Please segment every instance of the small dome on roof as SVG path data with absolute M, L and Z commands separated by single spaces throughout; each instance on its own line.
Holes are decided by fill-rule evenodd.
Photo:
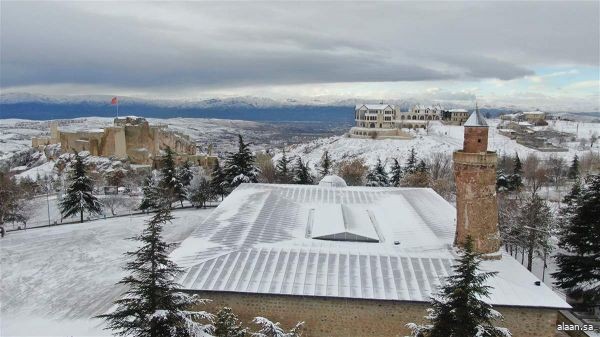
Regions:
M 320 186 L 327 187 L 347 187 L 347 185 L 345 181 L 340 177 L 336 175 L 328 175 L 324 177 L 323 177 L 319 183 L 318 185 Z

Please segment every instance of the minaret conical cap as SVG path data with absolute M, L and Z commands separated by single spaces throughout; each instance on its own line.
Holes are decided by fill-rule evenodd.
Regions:
M 488 127 L 488 125 L 485 119 L 478 109 L 476 109 L 470 116 L 467 120 L 464 125 L 466 127 Z

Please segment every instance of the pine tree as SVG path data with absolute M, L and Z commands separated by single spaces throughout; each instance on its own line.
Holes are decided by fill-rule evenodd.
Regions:
M 215 199 L 216 196 L 210 182 L 203 176 L 199 175 L 195 175 L 187 189 L 187 199 L 191 202 L 193 206 L 197 207 L 205 207 L 207 202 Z
M 515 155 L 513 167 L 513 174 L 521 176 L 523 172 L 522 168 L 522 164 L 518 155 L 518 153 L 515 153 Z
M 253 321 L 256 324 L 260 326 L 260 331 L 254 335 L 258 337 L 301 337 L 304 327 L 304 322 L 298 322 L 295 327 L 290 330 L 289 332 L 285 332 L 281 327 L 279 321 L 274 323 L 268 319 L 263 317 L 255 317 Z
M 546 256 L 551 249 L 550 239 L 553 229 L 553 218 L 550 209 L 544 200 L 540 198 L 537 194 L 533 194 L 525 203 L 521 209 L 518 220 L 523 238 L 524 249 L 527 249 L 527 268 L 530 272 L 532 269 L 533 260 L 535 253 L 539 256 Z
M 239 142 L 238 152 L 230 153 L 226 161 L 225 169 L 224 170 L 228 187 L 228 188 L 233 189 L 243 183 L 256 183 L 260 170 L 255 165 L 255 158 L 249 148 L 249 144 L 243 142 L 242 136 L 238 134 Z
M 101 214 L 102 211 L 101 206 L 93 192 L 93 182 L 89 177 L 82 157 L 75 151 L 74 163 L 69 178 L 69 184 L 64 198 L 60 203 L 61 215 L 63 218 L 71 216 L 79 213 L 80 217 L 80 222 L 83 223 L 84 219 L 83 215 L 85 210 L 92 214 Z
M 454 274 L 448 277 L 438 294 L 432 298 L 432 308 L 428 310 L 429 314 L 426 318 L 431 322 L 426 325 L 418 325 L 414 323 L 406 324 L 414 337 L 472 337 L 476 336 L 487 337 L 511 337 L 510 333 L 507 329 L 494 326 L 494 321 L 502 318 L 501 314 L 493 309 L 491 305 L 482 300 L 490 295 L 491 286 L 485 285 L 487 279 L 494 276 L 497 272 L 488 272 L 480 273 L 481 255 L 473 251 L 473 240 L 469 236 L 455 266 L 453 266 Z
M 513 163 L 513 173 L 509 178 L 508 184 L 509 188 L 507 188 L 511 191 L 519 190 L 523 185 L 522 180 L 522 175 L 523 171 L 522 168 L 522 164 L 518 155 L 518 153 L 515 153 L 515 157 Z
M 417 167 L 416 171 L 420 173 L 425 173 L 425 175 L 428 171 L 427 170 L 427 166 L 424 160 L 422 158 L 417 166 Z
M 294 184 L 303 184 L 307 185 L 315 183 L 314 182 L 314 181 L 307 163 L 305 163 L 298 157 L 296 161 L 296 164 L 294 168 L 294 173 L 293 180 Z
M 230 307 L 225 307 L 219 310 L 215 316 L 214 323 L 214 331 L 213 333 L 214 337 L 244 337 L 248 335 L 247 329 L 242 327 L 242 325 L 238 318 L 232 311 Z
M 162 191 L 159 186 L 159 182 L 157 178 L 153 176 L 148 176 L 144 181 L 142 189 L 143 195 L 142 200 L 138 208 L 143 211 L 155 209 L 159 207 L 158 202 L 162 195 Z
M 285 148 L 284 148 L 282 153 L 282 157 L 277 161 L 276 168 L 276 173 L 278 182 L 286 184 L 291 182 L 291 175 L 290 164 L 292 160 L 293 159 L 286 156 Z
M 385 170 L 385 168 L 380 159 L 378 159 L 376 165 L 371 169 L 367 175 L 367 186 L 378 187 L 384 187 L 389 186 L 389 181 L 387 173 Z
M 569 168 L 567 175 L 569 179 L 577 179 L 579 176 L 579 160 L 577 154 L 575 154 L 573 158 L 572 162 Z
M 403 176 L 403 170 L 397 159 L 393 158 L 393 164 L 391 168 L 391 174 L 390 183 L 392 186 L 399 187 Z
M 179 200 L 183 208 L 183 200 L 185 199 L 186 193 L 179 176 L 176 168 L 174 158 L 175 153 L 169 146 L 165 150 L 165 155 L 161 162 L 161 176 L 162 176 L 160 184 L 162 191 L 166 195 L 170 197 L 171 201 Z
M 588 176 L 586 183 L 579 192 L 572 190 L 571 199 L 564 207 L 569 208 L 566 212 L 568 221 L 559 234 L 559 246 L 563 249 L 555 257 L 559 271 L 551 275 L 557 280 L 556 284 L 561 288 L 573 293 L 585 294 L 591 303 L 600 301 L 600 179 L 600 175 Z
M 163 196 L 158 212 L 148 221 L 146 227 L 139 236 L 133 238 L 141 243 L 141 247 L 125 254 L 134 260 L 127 263 L 125 270 L 132 272 L 118 283 L 128 288 L 121 298 L 115 301 L 116 309 L 112 312 L 98 317 L 107 320 L 107 329 L 112 330 L 118 335 L 123 336 L 148 337 L 166 337 L 207 336 L 213 326 L 198 323 L 197 320 L 213 318 L 208 314 L 202 311 L 189 311 L 190 306 L 203 302 L 195 297 L 175 291 L 178 287 L 173 278 L 182 271 L 168 258 L 170 245 L 164 242 L 162 238 L 163 225 L 172 220 L 170 209 L 170 198 Z
M 417 169 L 417 159 L 416 152 L 414 148 L 411 148 L 405 167 L 405 172 L 409 174 L 415 173 Z
M 570 222 L 572 217 L 574 216 L 574 212 L 577 210 L 577 206 L 582 192 L 582 186 L 581 182 L 578 178 L 574 183 L 569 193 L 562 198 L 563 205 L 559 211 L 559 215 L 562 223 L 566 224 Z
M 226 174 L 222 169 L 218 161 L 217 161 L 211 175 L 211 179 L 210 183 L 212 191 L 215 195 L 221 196 L 222 201 L 226 192 Z
M 182 165 L 177 171 L 177 173 L 178 179 L 184 189 L 188 186 L 192 180 L 194 176 L 194 174 L 192 170 L 191 164 L 189 161 L 185 161 Z
M 326 176 L 331 174 L 332 168 L 332 163 L 328 153 L 328 151 L 325 151 L 321 159 L 319 173 L 322 177 Z

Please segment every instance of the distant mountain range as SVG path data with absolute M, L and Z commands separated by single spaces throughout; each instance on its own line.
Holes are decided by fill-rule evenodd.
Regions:
M 246 97 L 217 98 L 198 100 L 149 99 L 119 96 L 119 114 L 161 118 L 186 117 L 232 119 L 256 121 L 323 121 L 353 124 L 353 106 L 364 103 L 380 103 L 375 100 L 351 99 L 289 99 L 277 100 L 269 98 L 245 96 Z M 116 107 L 110 104 L 112 95 L 52 96 L 24 93 L 2 93 L 0 97 L 0 118 L 14 118 L 40 120 L 96 116 L 103 117 L 111 117 L 116 115 Z M 491 116 L 518 111 L 518 107 L 496 107 L 480 105 L 480 110 Z M 414 99 L 398 99 L 396 100 L 386 100 L 385 103 L 398 105 L 403 110 L 407 110 L 416 103 L 424 103 Z M 448 103 L 441 103 L 446 108 L 460 108 L 473 109 L 471 105 Z

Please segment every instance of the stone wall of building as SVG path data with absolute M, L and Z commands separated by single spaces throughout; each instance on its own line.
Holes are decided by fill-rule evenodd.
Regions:
M 463 151 L 471 153 L 484 152 L 484 154 L 487 150 L 488 144 L 488 127 L 464 127 L 464 134 Z
M 423 323 L 428 305 L 423 303 L 375 300 L 329 298 L 280 295 L 251 294 L 218 292 L 200 293 L 200 297 L 213 300 L 208 305 L 202 305 L 197 309 L 206 310 L 214 313 L 224 306 L 229 306 L 248 326 L 254 317 L 261 316 L 280 322 L 285 329 L 290 329 L 299 321 L 305 321 L 305 337 L 387 337 L 408 336 L 410 332 L 405 325 L 410 322 Z M 505 321 L 498 325 L 510 329 L 514 337 L 555 337 L 556 331 L 557 311 L 552 309 L 496 307 L 505 317 Z
M 457 230 L 455 242 L 462 245 L 466 240 L 467 236 L 471 236 L 474 241 L 474 250 L 485 254 L 498 252 L 500 245 L 498 227 L 498 213 L 496 193 L 496 170 L 497 156 L 495 152 L 471 153 L 456 150 L 453 155 L 454 174 L 456 185 Z
M 151 125 L 142 117 L 126 117 L 124 118 L 116 118 L 112 127 L 107 127 L 103 129 L 86 131 L 59 131 L 56 121 L 50 124 L 51 137 L 37 137 L 32 139 L 32 147 L 39 147 L 51 144 L 61 143 L 61 152 L 89 151 L 91 155 L 124 159 L 128 158 L 133 164 L 152 164 L 154 158 L 160 155 L 160 151 L 169 146 L 179 155 L 196 155 L 196 145 L 188 136 L 167 129 L 167 125 Z

